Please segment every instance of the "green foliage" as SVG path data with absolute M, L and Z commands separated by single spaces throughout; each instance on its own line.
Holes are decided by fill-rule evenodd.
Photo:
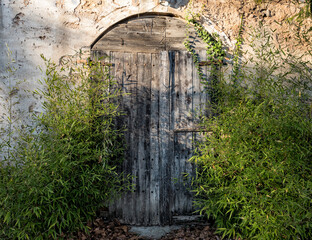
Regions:
M 189 36 L 187 36 L 184 42 L 184 45 L 188 51 L 192 56 L 200 81 L 205 84 L 211 98 L 211 101 L 215 101 L 218 93 L 215 90 L 214 84 L 217 84 L 217 77 L 219 70 L 223 63 L 225 56 L 225 52 L 222 46 L 222 42 L 217 34 L 212 35 L 200 24 L 198 19 L 200 15 L 195 15 L 189 12 L 186 18 L 188 24 L 188 28 L 194 27 L 199 38 L 203 40 L 203 42 L 207 44 L 207 48 L 206 52 L 207 56 L 207 60 L 211 65 L 211 74 L 215 76 L 211 82 L 208 82 L 203 73 L 202 68 L 200 65 L 199 58 L 194 46 L 189 39 Z
M 256 40 L 252 46 L 255 52 L 255 58 L 250 60 L 241 67 L 239 75 L 235 79 L 239 84 L 221 76 L 217 87 L 220 94 L 217 102 L 213 103 L 213 117 L 204 119 L 201 126 L 210 131 L 206 133 L 204 142 L 199 143 L 195 156 L 190 160 L 198 164 L 197 176 L 193 183 L 194 191 L 196 195 L 195 204 L 201 214 L 213 219 L 219 232 L 226 236 L 247 239 L 312 239 L 312 147 L 311 92 L 312 67 L 310 62 L 306 62 L 287 53 L 272 44 L 270 35 L 265 31 L 261 30 L 257 35 Z
M 220 62 L 224 59 L 225 53 L 225 52 L 222 47 L 222 43 L 220 39 L 219 39 L 217 35 L 212 35 L 208 32 L 205 29 L 199 22 L 198 19 L 198 15 L 189 14 L 189 15 L 186 19 L 188 23 L 189 26 L 192 25 L 196 31 L 198 35 L 203 41 L 203 42 L 207 44 L 207 60 L 218 63 L 219 62 Z M 196 63 L 198 63 L 198 58 L 195 51 L 194 46 L 191 45 L 189 38 L 186 38 L 184 44 L 187 50 L 193 55 L 194 61 Z
M 101 205 L 106 204 L 119 192 L 130 186 L 126 177 L 116 171 L 116 167 L 122 160 L 123 150 L 121 138 L 122 132 L 115 129 L 114 120 L 119 114 L 115 99 L 121 94 L 108 74 L 108 70 L 97 62 L 75 69 L 66 64 L 60 68 L 50 61 L 44 58 L 46 64 L 45 79 L 41 82 L 43 89 L 35 92 L 44 99 L 43 105 L 45 113 L 34 117 L 34 127 L 29 127 L 20 130 L 18 139 L 8 158 L 1 162 L 0 169 L 0 239 L 61 239 L 70 233 L 79 229 L 87 230 L 86 223 L 94 216 L 96 211 Z

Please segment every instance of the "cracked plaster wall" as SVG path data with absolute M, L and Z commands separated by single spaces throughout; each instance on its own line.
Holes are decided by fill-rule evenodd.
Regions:
M 169 6 L 159 5 L 159 0 L 0 0 L 0 34 L 1 40 L 0 44 L 1 60 L 0 72 L 1 76 L 0 89 L 0 115 L 2 119 L 6 112 L 5 101 L 9 95 L 8 84 L 8 78 L 4 78 L 7 74 L 4 67 L 8 61 L 6 55 L 8 45 L 16 61 L 15 65 L 17 69 L 15 76 L 11 78 L 11 87 L 19 80 L 25 80 L 14 92 L 13 96 L 19 103 L 14 106 L 14 118 L 21 124 L 29 113 L 38 113 L 42 111 L 39 103 L 41 99 L 37 99 L 28 92 L 23 90 L 33 90 L 38 87 L 37 80 L 43 77 L 37 66 L 44 64 L 39 55 L 43 54 L 57 63 L 62 56 L 75 54 L 84 46 L 86 50 L 98 36 L 108 27 L 122 19 L 131 15 L 148 12 L 170 12 L 183 17 L 187 5 L 192 11 L 201 13 L 204 25 L 209 32 L 216 32 L 220 34 L 224 43 L 229 49 L 233 48 L 241 21 L 240 15 L 244 13 L 245 22 L 250 25 L 256 25 L 259 21 L 263 21 L 267 24 L 276 28 L 275 37 L 276 42 L 292 38 L 296 30 L 295 26 L 287 25 L 283 22 L 290 16 L 298 11 L 298 5 L 287 3 L 290 1 L 269 1 L 272 3 L 265 5 L 255 5 L 254 0 L 194 0 L 190 2 L 186 0 L 169 0 Z M 300 46 L 299 51 L 306 51 L 304 44 Z M 306 27 L 311 26 L 311 21 L 307 20 Z M 247 39 L 248 31 L 244 35 Z

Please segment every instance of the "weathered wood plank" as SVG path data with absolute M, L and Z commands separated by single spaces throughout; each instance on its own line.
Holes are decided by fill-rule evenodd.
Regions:
M 149 203 L 150 207 L 149 211 L 150 217 L 150 224 L 160 224 L 160 185 L 159 187 L 160 181 L 160 176 L 159 167 L 160 169 L 159 160 L 159 133 L 159 94 L 159 70 L 160 66 L 159 59 L 159 54 L 152 54 L 152 69 L 151 92 L 151 109 L 150 132 L 150 160 L 151 164 L 150 171 L 151 171 L 150 176 L 150 196 Z
M 195 124 L 194 128 L 198 127 L 196 125 L 198 122 L 199 117 L 200 113 L 201 97 L 201 81 L 198 72 L 194 65 L 193 76 L 193 92 L 192 97 L 193 101 L 193 105 L 192 107 L 194 116 L 193 119 L 193 124 Z M 202 60 L 202 57 L 201 52 L 205 53 L 205 51 L 197 51 L 196 54 L 198 54 L 199 60 Z
M 128 25 L 122 30 L 126 33 L 148 33 L 152 35 L 162 35 L 165 33 L 166 27 L 164 26 L 159 25 L 155 24 L 152 24 L 151 26 L 147 28 L 146 26 L 142 25 Z M 120 31 L 122 31 L 121 29 Z
M 152 35 L 144 33 L 136 36 L 132 38 L 127 38 L 127 35 L 109 36 L 108 36 L 97 44 L 95 50 L 100 49 L 111 50 L 111 46 L 117 49 L 123 47 L 122 50 L 127 52 L 133 48 L 138 49 L 143 48 L 143 50 L 145 46 L 148 46 L 153 47 L 157 49 L 162 49 L 164 48 L 163 43 L 165 43 L 165 36 L 159 35 Z M 107 48 L 110 47 L 109 49 Z
M 132 107 L 136 105 L 137 83 L 137 54 L 129 53 L 124 53 L 125 58 L 124 65 L 124 73 L 125 77 L 124 86 L 125 96 L 123 100 L 125 107 L 126 111 L 126 115 L 124 116 L 127 120 L 127 124 L 128 130 L 126 136 L 127 142 L 126 161 L 125 169 L 127 174 L 131 174 L 135 176 L 136 172 L 133 170 L 137 167 L 137 162 L 135 161 L 137 153 L 132 149 L 136 149 L 136 128 L 135 123 L 133 120 L 137 117 L 136 114 L 137 109 Z M 124 199 L 124 206 L 127 206 L 127 211 L 124 211 L 124 215 L 123 215 L 125 222 L 131 223 L 135 223 L 136 210 L 135 193 L 127 193 Z
M 184 183 L 183 188 L 184 195 L 182 209 L 182 213 L 190 213 L 192 210 L 192 200 L 191 195 L 189 191 L 190 183 L 183 175 L 185 174 L 187 177 L 192 176 L 193 172 L 192 164 L 188 161 L 192 155 L 192 151 L 193 133 L 184 133 L 186 140 L 185 158 L 183 162 L 184 168 L 182 173 L 182 179 Z M 195 118 L 194 114 L 193 103 L 193 86 L 194 82 L 193 79 L 194 75 L 193 70 L 195 70 L 193 59 L 191 54 L 187 52 L 187 63 L 186 61 L 187 67 L 187 76 L 185 84 L 186 98 L 185 106 L 186 106 L 186 119 L 188 127 L 195 127 L 193 123 L 194 118 Z
M 181 20 L 182 19 L 172 18 L 167 18 L 166 35 L 166 40 L 168 44 L 169 42 L 168 48 L 176 50 L 185 50 L 183 43 L 187 36 L 194 46 L 196 46 L 196 49 L 206 49 L 206 44 L 198 37 L 196 32 L 192 25 L 187 27 L 187 23 Z
M 146 198 L 145 190 L 146 186 L 145 183 L 146 177 L 145 158 L 144 151 L 145 153 L 144 144 L 144 140 L 145 142 L 144 136 L 145 126 L 144 128 L 145 123 L 144 119 L 146 114 L 144 94 L 144 54 L 138 52 L 138 84 L 137 91 L 138 89 L 137 98 L 136 107 L 138 112 L 137 113 L 137 127 L 138 135 L 137 133 L 138 143 L 137 149 L 138 153 L 138 159 L 137 157 L 138 165 L 138 174 L 137 176 L 139 185 L 137 187 L 137 218 L 138 222 L 144 223 L 145 214 Z
M 185 89 L 184 88 L 185 94 L 185 101 L 184 103 L 185 107 L 185 111 L 184 115 L 185 115 L 186 126 L 189 127 L 194 127 L 193 124 L 193 117 L 194 119 L 193 110 L 193 73 L 194 65 L 192 55 L 189 53 L 187 53 L 186 56 L 186 78 L 184 83 Z
M 102 41 L 97 44 L 95 50 L 101 49 L 105 49 L 115 51 L 127 51 L 146 52 L 148 49 L 152 52 L 157 52 L 165 50 L 179 50 L 184 51 L 185 47 L 183 43 L 186 38 L 176 38 L 172 39 L 164 36 L 158 35 L 151 35 L 143 34 L 136 38 L 132 39 L 124 38 L 120 36 L 114 37 L 109 36 Z M 205 45 L 198 45 L 198 48 L 205 49 Z
M 138 85 L 138 58 L 137 53 L 132 53 L 132 65 L 129 66 L 130 70 L 130 79 L 129 83 L 131 84 L 130 90 L 127 93 L 131 95 L 130 101 L 131 111 L 130 113 L 131 123 L 129 127 L 130 141 L 130 148 L 131 154 L 128 156 L 130 161 L 132 162 L 132 168 L 131 170 L 133 178 L 133 183 L 135 186 L 135 190 L 131 195 L 131 199 L 128 199 L 128 203 L 123 207 L 127 210 L 129 201 L 132 205 L 133 216 L 130 218 L 133 220 L 128 223 L 137 224 L 138 222 L 138 208 L 137 201 L 139 194 L 140 189 L 139 180 L 137 176 L 139 175 L 138 166 L 138 121 L 137 123 L 138 115 L 138 95 L 139 91 L 138 90 L 139 86 Z
M 199 141 L 201 133 L 200 129 L 197 125 L 199 122 L 200 117 L 201 113 L 201 104 L 202 106 L 201 99 L 202 91 L 201 86 L 202 84 L 198 73 L 195 67 L 194 66 L 193 75 L 193 108 L 192 106 L 193 110 L 195 116 L 193 120 L 194 125 L 195 125 L 194 129 L 198 128 L 200 130 L 198 131 L 193 131 L 193 139 L 192 148 L 194 152 L 196 148 L 197 141 Z M 199 61 L 202 61 L 206 59 L 206 52 L 205 50 L 201 50 L 196 52 L 198 55 Z M 196 166 L 192 163 L 193 165 L 192 174 L 191 178 L 196 176 Z M 190 200 L 191 204 L 193 202 L 193 198 L 191 198 Z M 202 74 L 206 74 L 204 69 Z M 192 210 L 194 211 L 193 207 L 192 205 Z
M 95 50 L 102 49 L 106 49 L 114 51 L 128 51 L 147 52 L 150 48 L 150 51 L 155 52 L 166 50 L 186 50 L 183 43 L 187 34 L 193 39 L 197 49 L 205 49 L 205 44 L 197 37 L 196 32 L 191 26 L 188 30 L 185 22 L 180 19 L 177 19 L 169 17 L 155 17 L 153 18 L 139 19 L 126 22 L 118 25 L 99 40 L 93 48 Z
M 106 35 L 106 37 L 100 42 L 106 42 L 109 40 L 122 40 L 125 42 L 130 41 L 128 42 L 139 41 L 147 41 L 149 42 L 145 44 L 148 44 L 153 45 L 153 43 L 159 43 L 158 39 L 161 39 L 165 37 L 165 36 L 164 32 L 155 32 L 151 33 L 151 32 L 127 31 L 115 31 Z
M 181 92 L 180 85 L 180 73 L 182 68 L 184 67 L 180 65 L 180 54 L 179 52 L 175 52 L 174 67 L 175 72 L 174 73 L 174 83 L 172 83 L 172 95 L 171 93 L 172 101 L 172 113 L 171 111 L 172 118 L 172 122 L 173 128 L 174 130 L 179 128 L 178 124 L 180 119 L 179 120 L 180 102 L 180 90 Z M 178 204 L 177 187 L 178 189 L 177 183 L 178 179 L 179 167 L 179 149 L 177 149 L 178 145 L 177 144 L 178 139 L 176 134 L 174 134 L 174 160 L 172 166 L 171 175 L 172 173 L 172 183 L 171 187 L 172 191 L 172 198 L 171 212 L 176 215 L 176 207 Z
M 209 107 L 208 102 L 209 104 L 209 97 L 207 89 L 209 81 L 210 76 L 211 66 L 205 65 L 203 66 L 201 66 L 202 71 L 204 75 L 204 82 L 201 82 L 200 87 L 200 110 L 202 115 L 208 116 L 209 112 L 208 107 Z M 200 50 L 199 53 L 199 57 L 200 61 L 204 61 L 207 59 L 207 55 L 206 51 Z
M 134 27 L 144 27 L 146 30 L 147 31 L 151 30 L 154 27 L 166 27 L 166 17 L 157 16 L 159 17 L 152 16 L 154 17 L 144 17 L 132 20 L 129 21 L 125 23 L 127 26 Z
M 207 93 L 202 91 L 204 86 L 200 83 L 191 56 L 187 54 L 183 43 L 186 30 L 185 23 L 178 19 L 155 16 L 147 19 L 141 18 L 121 23 L 114 29 L 108 33 L 95 45 L 93 50 L 99 50 L 99 56 L 109 55 L 108 50 L 113 51 L 110 68 L 123 91 L 130 94 L 120 98 L 121 108 L 126 112 L 119 123 L 126 125 L 128 129 L 125 134 L 125 139 L 127 146 L 125 153 L 126 160 L 122 167 L 125 173 L 131 173 L 135 178 L 136 189 L 134 193 L 126 193 L 121 199 L 110 206 L 110 210 L 114 212 L 114 216 L 122 218 L 126 223 L 146 225 L 171 224 L 172 213 L 182 215 L 189 214 L 193 210 L 191 203 L 192 196 L 188 190 L 189 182 L 184 186 L 182 173 L 194 174 L 194 167 L 188 161 L 192 154 L 194 148 L 193 139 L 200 139 L 199 129 L 194 121 L 197 108 L 204 111 L 207 100 Z M 201 41 L 194 41 L 198 49 L 202 49 L 199 53 L 200 61 L 205 61 L 205 52 Z M 196 34 L 194 30 L 190 30 L 191 38 Z M 205 74 L 207 71 L 208 66 L 203 66 Z M 172 183 L 175 178 L 178 183 Z
M 160 88 L 159 116 L 160 117 L 159 126 L 159 133 L 160 155 L 160 173 L 161 177 L 160 182 L 160 218 L 161 224 L 170 224 L 171 220 L 170 203 L 170 186 L 171 182 L 170 175 L 170 167 L 172 156 L 172 149 L 170 146 L 170 134 L 169 130 L 170 126 L 170 114 L 168 106 L 170 106 L 169 71 L 169 65 L 168 52 L 160 52 L 160 79 L 159 77 L 160 84 L 159 88 Z
M 122 53 L 117 53 L 111 52 L 110 55 L 111 57 L 111 61 L 115 63 L 114 73 L 115 79 L 116 80 L 119 87 L 122 88 L 123 78 L 123 72 L 124 62 L 124 58 Z M 119 217 L 122 217 L 122 209 L 119 207 L 122 206 L 122 198 L 121 198 L 110 205 L 110 209 L 109 209 L 112 214 Z M 116 124 L 120 125 L 124 125 L 124 122 L 123 118 L 119 118 L 117 119 L 118 123 Z M 120 100 L 120 107 L 123 112 L 123 101 L 122 97 L 118 100 Z M 122 169 L 119 170 L 122 171 Z
M 170 196 L 170 211 L 173 212 L 172 207 L 174 203 L 174 192 L 175 194 L 174 187 L 174 174 L 176 166 L 174 157 L 174 135 L 175 115 L 174 113 L 176 108 L 175 107 L 175 88 L 176 74 L 175 63 L 176 53 L 173 51 L 169 51 L 169 64 L 169 91 L 170 105 L 168 105 L 170 116 L 170 125 L 169 130 L 170 134 L 169 137 L 170 146 L 172 157 L 170 157 L 171 162 L 170 165 L 170 179 L 169 177 L 170 182 L 168 188 L 169 186 Z
M 136 52 L 155 53 L 159 53 L 157 52 L 162 51 L 166 50 L 165 46 L 160 44 L 161 45 L 155 45 L 153 46 L 149 45 L 145 45 L 145 42 L 142 43 L 138 42 L 127 43 L 123 45 L 119 43 L 112 43 L 113 39 L 112 41 L 109 41 L 101 46 L 99 46 L 103 49 L 110 49 L 113 51 L 120 51 L 122 52 L 126 49 L 127 52 Z
M 191 55 L 184 50 L 183 54 L 183 59 L 185 70 L 184 76 L 181 80 L 181 92 L 182 100 L 180 108 L 181 108 L 181 121 L 184 127 L 193 127 L 192 122 L 192 94 L 193 74 L 192 67 L 193 61 Z M 178 136 L 180 148 L 182 148 L 181 152 L 182 152 L 180 159 L 179 158 L 180 164 L 180 171 L 179 175 L 180 185 L 180 199 L 178 209 L 179 214 L 186 212 L 187 204 L 189 199 L 187 197 L 187 191 L 185 186 L 184 181 L 183 175 L 188 173 L 187 161 L 188 159 L 191 145 L 191 141 L 189 137 L 191 133 L 179 133 Z
M 140 188 L 139 197 L 137 203 L 139 211 L 138 214 L 138 221 L 144 223 L 146 226 L 149 222 L 149 211 L 146 209 L 149 209 L 149 201 L 150 165 L 149 156 L 150 146 L 149 142 L 150 128 L 150 99 L 151 77 L 151 54 L 138 53 L 138 86 L 137 103 L 138 113 L 137 117 L 138 125 L 138 165 L 139 173 L 138 177 L 139 181 L 139 190 Z
M 183 185 L 182 173 L 184 170 L 184 161 L 186 148 L 185 141 L 186 143 L 185 134 L 176 134 L 175 151 L 175 155 L 177 155 L 176 163 L 178 166 L 176 174 L 177 183 L 176 184 L 176 199 L 175 214 L 181 214 L 182 210 L 183 200 L 184 196 Z M 183 128 L 187 127 L 186 115 L 186 108 L 185 104 L 186 100 L 186 88 L 185 84 L 187 77 L 187 62 L 186 55 L 187 55 L 185 51 L 180 51 L 178 64 L 180 65 L 179 72 L 179 99 L 178 103 L 179 113 L 177 127 L 179 128 Z
M 144 56 L 143 62 L 144 60 L 144 64 L 143 87 L 143 100 L 145 112 L 145 116 L 143 116 L 144 124 L 143 132 L 144 146 L 144 155 L 143 162 L 145 170 L 144 174 L 145 178 L 144 180 L 145 194 L 145 206 L 144 213 L 145 211 L 144 222 L 145 226 L 150 224 L 150 200 L 149 202 L 150 196 L 150 175 L 151 171 L 150 152 L 150 127 L 151 105 L 151 82 L 152 78 L 151 74 L 152 64 L 151 53 L 142 55 Z

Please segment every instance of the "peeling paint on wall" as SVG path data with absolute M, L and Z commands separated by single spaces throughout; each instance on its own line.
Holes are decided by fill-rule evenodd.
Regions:
M 19 23 L 23 23 L 25 22 L 21 19 L 25 16 L 25 14 L 21 12 L 17 14 L 16 14 L 12 21 L 13 25 L 16 25 L 14 26 L 21 24 Z

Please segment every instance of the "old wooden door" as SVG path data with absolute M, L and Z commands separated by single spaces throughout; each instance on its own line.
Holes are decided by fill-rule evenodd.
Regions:
M 133 175 L 136 188 L 134 193 L 125 193 L 123 197 L 110 206 L 110 212 L 126 223 L 140 225 L 159 225 L 171 224 L 173 216 L 180 215 L 189 215 L 193 212 L 191 191 L 189 191 L 190 181 L 183 182 L 183 174 L 194 176 L 194 167 L 188 160 L 192 155 L 194 144 L 200 133 L 195 132 L 197 115 L 200 111 L 204 111 L 208 98 L 199 79 L 191 56 L 185 49 L 183 44 L 186 34 L 191 35 L 201 60 L 205 59 L 204 45 L 196 39 L 196 33 L 191 29 L 187 31 L 186 25 L 182 20 L 167 16 L 152 16 L 150 17 L 139 17 L 127 20 L 116 25 L 99 40 L 93 47 L 94 54 L 98 56 L 109 56 L 108 60 L 111 64 L 111 73 L 117 81 L 123 92 L 128 93 L 120 99 L 120 107 L 125 114 L 121 121 L 126 127 L 125 141 L 127 145 L 123 167 L 123 171 Z

